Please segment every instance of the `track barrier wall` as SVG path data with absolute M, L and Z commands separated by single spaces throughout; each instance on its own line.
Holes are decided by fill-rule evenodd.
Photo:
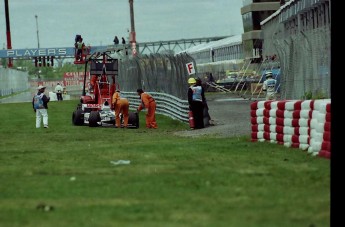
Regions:
M 10 95 L 27 90 L 30 86 L 28 80 L 28 73 L 26 72 L 11 69 L 5 68 L 0 68 L 0 97 L 2 96 L 6 96 Z
M 331 157 L 331 99 L 320 99 L 318 100 L 293 100 L 271 101 L 256 101 L 250 104 L 251 124 L 251 140 L 254 142 L 258 141 L 260 142 L 269 141 L 269 142 L 281 144 L 287 147 L 299 148 L 314 156 L 318 156 L 330 159 Z
M 157 92 L 145 92 L 151 95 L 155 100 L 157 105 L 156 112 L 157 113 L 179 120 L 183 122 L 188 122 L 189 120 L 188 114 L 189 112 L 189 105 L 187 100 L 183 100 L 169 94 Z M 137 93 L 135 92 L 122 92 L 121 90 L 121 94 L 129 100 L 130 106 L 131 109 L 135 109 L 140 105 L 141 101 Z

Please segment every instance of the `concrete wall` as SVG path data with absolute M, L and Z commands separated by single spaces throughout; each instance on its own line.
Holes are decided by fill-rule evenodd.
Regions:
M 26 72 L 13 69 L 4 68 L 0 68 L 0 96 L 3 96 L 10 95 L 14 93 L 23 91 L 27 90 L 30 86 L 28 80 L 29 74 Z

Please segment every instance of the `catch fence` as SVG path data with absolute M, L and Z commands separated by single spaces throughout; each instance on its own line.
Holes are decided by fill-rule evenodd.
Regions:
M 263 24 L 264 36 L 264 41 L 263 56 L 276 54 L 280 63 L 281 76 L 281 99 L 288 99 L 330 98 L 330 89 L 331 73 L 330 69 L 331 57 L 331 34 L 330 29 L 331 25 L 330 10 L 330 1 L 316 1 L 314 5 L 309 2 L 303 5 L 300 1 L 293 1 L 289 6 L 282 9 L 278 13 Z
M 145 91 L 152 92 L 157 92 L 169 94 L 178 98 L 186 100 L 187 96 L 188 81 L 189 75 L 186 68 L 186 64 L 192 62 L 196 69 L 196 65 L 192 57 L 185 53 L 182 53 L 177 55 L 163 54 L 154 54 L 138 56 L 134 57 L 135 58 L 122 59 L 119 65 L 119 72 L 116 79 L 119 84 L 122 91 L 135 91 L 139 88 L 141 88 Z

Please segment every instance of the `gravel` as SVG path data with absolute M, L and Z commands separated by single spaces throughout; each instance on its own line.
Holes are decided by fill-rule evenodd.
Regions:
M 208 93 L 206 97 L 209 108 L 209 113 L 211 117 L 211 125 L 202 129 L 186 130 L 175 133 L 175 135 L 187 137 L 191 137 L 210 136 L 219 138 L 223 138 L 245 136 L 250 136 L 251 130 L 250 104 L 254 101 L 247 99 L 245 99 L 235 94 L 225 93 Z

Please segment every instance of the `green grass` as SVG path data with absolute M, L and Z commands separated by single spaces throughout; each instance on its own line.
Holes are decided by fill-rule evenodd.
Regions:
M 145 129 L 144 111 L 140 113 L 140 129 L 118 129 L 105 127 L 91 128 L 87 126 L 73 126 L 71 122 L 72 113 L 77 105 L 77 100 L 49 103 L 49 129 L 35 129 L 35 115 L 30 103 L 0 104 L 1 119 L 0 125 L 0 227 L 42 226 L 46 227 L 53 226 L 85 227 L 104 226 L 145 226 L 149 227 L 174 226 L 193 226 L 198 227 L 221 226 L 267 227 L 330 226 L 330 161 L 324 158 L 314 157 L 299 149 L 288 148 L 275 144 L 250 142 L 250 135 L 238 138 L 189 138 L 176 136 L 173 132 L 189 129 L 188 125 L 161 115 L 157 115 L 158 129 Z M 46 212 L 36 208 L 40 202 L 54 207 L 53 211 Z M 109 162 L 122 159 L 131 160 L 129 165 L 114 165 Z

